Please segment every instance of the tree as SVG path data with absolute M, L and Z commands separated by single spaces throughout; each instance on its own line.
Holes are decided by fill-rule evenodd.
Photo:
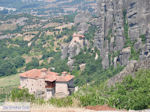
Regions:
M 17 68 L 22 67 L 24 65 L 25 61 L 25 59 L 20 56 L 17 56 L 17 57 L 13 59 L 14 66 Z
M 15 74 L 17 72 L 16 69 L 16 68 L 11 62 L 7 61 L 3 61 L 2 63 L 1 61 L 0 68 L 0 76 L 8 75 Z
M 39 60 L 36 58 L 32 58 L 32 61 L 26 64 L 26 69 L 24 70 L 28 70 L 33 69 L 39 67 Z

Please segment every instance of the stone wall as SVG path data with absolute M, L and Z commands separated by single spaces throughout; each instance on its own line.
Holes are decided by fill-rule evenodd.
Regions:
M 56 82 L 55 92 L 55 96 L 58 97 L 65 97 L 69 95 L 68 86 L 67 82 Z
M 28 89 L 30 94 L 35 94 L 36 97 L 39 97 L 47 99 L 51 98 L 52 96 L 61 97 L 65 97 L 72 93 L 74 90 L 74 86 L 73 79 L 68 82 L 56 82 L 55 88 L 45 88 L 45 80 L 43 79 L 39 79 L 25 78 L 21 77 L 20 80 L 20 84 L 22 88 L 26 88 Z M 68 89 L 70 88 L 71 90 Z
M 53 88 L 50 88 L 46 89 L 46 98 L 44 99 L 48 99 L 47 100 L 53 97 L 55 93 L 55 89 Z
M 45 91 L 45 80 L 43 79 L 39 79 L 25 78 L 21 77 L 20 79 L 20 83 L 22 88 L 27 88 L 29 91 L 29 93 L 34 94 L 38 91 Z

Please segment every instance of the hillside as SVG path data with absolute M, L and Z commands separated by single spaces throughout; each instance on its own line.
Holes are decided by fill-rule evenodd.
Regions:
M 1 23 L 0 27 L 6 26 L 0 30 L 1 33 L 0 38 L 0 47 L 1 45 L 0 50 L 1 51 L 0 58 L 1 65 L 0 70 L 0 75 L 7 75 L 14 74 L 18 72 L 22 72 L 36 67 L 39 68 L 48 66 L 50 67 L 57 66 L 57 63 L 53 64 L 52 61 L 59 58 L 61 54 L 61 44 L 66 42 L 70 40 L 70 37 L 71 39 L 74 31 L 75 31 L 75 27 L 73 23 L 72 22 L 72 18 L 74 18 L 74 15 L 66 16 L 61 17 L 54 20 L 55 19 L 44 19 L 29 15 L 24 15 L 20 14 L 22 15 L 12 16 L 3 16 L 0 20 L 2 24 Z M 56 61 L 60 62 L 58 63 L 64 63 L 64 61 L 60 59 Z M 12 26 L 17 27 L 13 29 L 9 26 Z M 51 60 L 51 64 L 49 64 L 50 62 Z M 65 69 L 67 68 L 63 68 L 61 69 Z M 11 38 L 13 39 L 8 39 Z
M 16 75 L 1 77 L 0 78 L 0 101 L 2 102 L 6 100 L 8 100 L 9 95 L 12 89 L 13 90 L 15 87 L 16 89 L 19 85 L 19 75 L 18 74 Z

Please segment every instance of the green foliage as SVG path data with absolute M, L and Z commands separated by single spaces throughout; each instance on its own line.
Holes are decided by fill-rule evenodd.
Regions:
M 131 75 L 130 75 L 124 78 L 123 82 L 119 83 L 116 84 L 116 85 L 109 88 L 108 86 L 107 88 L 107 83 L 102 83 L 99 85 L 88 86 L 84 86 L 72 97 L 74 97 L 79 100 L 80 104 L 80 105 L 84 106 L 93 105 L 102 105 L 107 104 L 113 107 L 120 109 L 125 109 L 130 110 L 128 109 L 136 110 L 140 110 L 149 108 L 150 102 L 150 93 L 149 95 L 150 89 L 150 70 L 139 70 L 136 74 L 134 79 Z
M 72 106 L 73 102 L 72 97 L 68 96 L 69 97 L 59 99 L 55 98 L 51 98 L 48 102 L 53 105 L 55 105 L 59 107 L 65 107 Z
M 72 39 L 74 37 L 70 36 L 68 38 L 64 40 L 64 42 L 69 43 Z
M 0 94 L 0 102 L 4 102 L 6 97 L 6 94 Z
M 107 79 L 113 76 L 119 72 L 124 68 L 120 66 L 119 65 L 116 69 L 113 67 L 108 68 L 110 69 L 104 70 L 101 63 L 101 58 L 99 57 L 96 61 L 95 58 L 96 52 L 93 51 L 89 49 L 89 51 L 85 52 L 82 51 L 79 55 L 74 57 L 76 61 L 75 62 L 75 66 L 77 66 L 83 63 L 86 63 L 86 66 L 84 71 L 79 74 L 78 75 L 75 79 L 75 84 L 78 85 L 82 85 L 84 84 L 93 82 L 93 84 L 100 84 L 98 83 L 102 82 Z M 78 70 L 79 69 L 75 70 L 78 71 Z M 99 54 L 98 52 L 97 54 Z
M 56 56 L 58 53 L 53 51 L 51 52 L 43 52 L 42 60 L 43 59 L 47 59 L 47 58 Z
M 134 60 L 138 60 L 139 59 L 140 51 L 136 51 L 134 48 L 135 40 L 134 42 L 132 41 L 131 40 L 128 34 L 129 28 L 128 22 L 126 18 L 127 11 L 125 10 L 123 11 L 124 19 L 124 36 L 126 37 L 125 46 L 123 47 L 131 47 L 131 52 L 130 61 L 131 59 Z M 142 41 L 145 41 L 145 35 L 140 36 L 142 39 Z
M 61 53 L 59 52 L 55 53 L 56 54 L 52 57 L 55 57 L 53 58 L 48 66 L 49 67 L 53 67 L 56 69 L 53 71 L 60 73 L 64 71 L 69 71 L 69 68 L 67 64 L 67 60 L 64 60 L 59 57 L 61 57 Z
M 71 37 L 76 30 L 76 27 L 74 25 L 71 29 L 65 28 L 64 28 L 62 32 L 56 35 L 57 40 L 58 39 L 61 38 L 66 35 L 67 36 L 70 38 L 71 38 Z M 69 39 L 69 40 L 70 40 L 71 39 Z
M 98 95 L 100 94 L 96 93 L 93 92 L 93 93 L 88 94 L 83 96 L 79 96 L 79 99 L 82 106 L 87 106 L 91 105 L 94 106 L 98 104 L 100 105 L 104 105 L 107 100 L 104 98 Z
M 15 57 L 13 60 L 13 64 L 14 64 L 16 68 L 22 67 L 24 65 L 25 61 L 25 59 L 19 56 Z
M 28 47 L 27 46 L 27 42 L 20 39 L 21 40 L 17 39 L 12 40 L 8 39 L 2 39 L 4 40 L 0 40 L 0 53 L 1 51 L 0 56 L 0 76 L 15 74 L 17 71 L 17 69 L 23 66 L 24 66 L 25 61 L 22 57 L 23 54 L 29 51 Z M 17 46 L 12 46 L 15 45 Z
M 14 89 L 11 91 L 10 97 L 11 101 L 18 101 L 29 102 L 33 102 L 35 99 L 34 95 L 29 94 L 28 89 L 16 89 L 18 88 Z
M 108 36 L 106 38 L 109 42 L 110 43 L 112 33 L 112 29 L 110 29 L 108 33 Z
M 29 70 L 39 67 L 39 60 L 36 58 L 32 58 L 32 61 L 26 64 L 26 70 Z
M 2 64 L 0 64 L 0 77 L 1 76 L 15 74 L 17 72 L 16 69 L 15 65 L 12 63 L 8 61 L 2 61 L 0 63 L 2 62 Z
M 144 45 L 146 42 L 146 36 L 144 35 L 140 35 L 140 37 Z
M 131 76 L 126 77 L 123 81 L 122 83 L 116 84 L 116 86 L 111 88 L 110 91 L 111 92 L 109 96 L 109 104 L 112 106 L 114 106 L 121 109 L 123 108 L 126 109 L 132 109 L 139 110 L 148 108 L 148 107 L 150 104 L 150 97 L 149 92 L 150 92 L 149 88 L 150 80 L 150 71 L 148 70 L 142 70 L 138 72 L 137 71 L 136 78 L 132 78 Z
M 64 17 L 64 22 L 66 23 L 70 22 L 73 23 L 74 21 L 74 19 L 76 15 L 76 13 L 72 13 L 74 14 L 66 15 Z
M 127 18 L 126 20 L 127 10 L 125 8 L 123 11 L 124 23 L 124 36 L 125 36 L 127 40 L 127 42 L 129 38 L 128 33 L 129 28 Z
M 94 38 L 95 34 L 96 30 L 97 32 L 97 27 L 93 25 L 91 25 L 88 29 L 88 30 L 85 34 L 85 38 L 88 40 L 92 40 Z
M 140 52 L 135 50 L 132 46 L 131 49 L 131 54 L 130 59 L 135 60 L 139 60 L 139 56 Z

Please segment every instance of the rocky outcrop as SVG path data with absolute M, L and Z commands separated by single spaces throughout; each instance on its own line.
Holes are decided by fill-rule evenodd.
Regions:
M 130 57 L 131 52 L 131 48 L 129 47 L 127 48 L 125 48 L 121 51 L 117 61 L 120 62 L 121 65 L 127 65 Z
M 146 39 L 146 43 L 145 43 L 143 48 L 141 52 L 142 52 L 142 53 L 140 57 L 141 60 L 144 59 L 150 58 L 150 24 L 147 29 L 145 37 Z
M 123 66 L 126 66 L 133 55 L 132 56 L 133 51 L 139 53 L 137 54 L 138 56 L 140 52 L 140 59 L 145 59 L 150 57 L 150 25 L 149 27 L 150 21 L 150 1 L 148 0 L 99 0 L 97 3 L 97 15 L 93 19 L 89 12 L 80 12 L 75 18 L 75 23 L 77 26 L 77 31 L 83 34 L 87 31 L 89 26 L 89 22 L 97 27 L 97 30 L 95 34 L 94 40 L 94 46 L 92 47 L 96 47 L 100 52 L 100 56 L 102 59 L 102 65 L 104 69 L 107 69 L 111 65 L 117 66 L 118 63 Z M 72 65 L 74 61 L 72 58 L 77 55 L 78 55 L 84 44 L 82 43 L 87 43 L 85 38 L 84 42 L 74 42 L 76 41 L 70 43 L 66 46 L 63 47 L 62 52 L 62 57 L 63 59 L 67 57 L 69 61 L 67 64 Z M 143 38 L 142 40 L 141 35 L 145 35 L 146 39 L 146 43 L 143 43 Z
M 61 57 L 62 59 L 66 59 L 66 58 L 68 59 L 68 63 L 67 63 L 69 67 L 72 71 L 73 67 L 73 66 L 75 59 L 74 61 L 73 57 L 77 56 L 84 47 L 88 47 L 89 44 L 88 39 L 87 41 L 85 37 L 84 39 L 84 34 L 88 29 L 90 25 L 88 23 L 91 19 L 92 18 L 91 14 L 87 11 L 83 12 L 85 11 L 80 11 L 82 12 L 79 12 L 76 16 L 74 20 L 74 22 L 77 27 L 77 33 L 74 33 L 73 36 L 73 40 L 72 38 L 71 42 L 67 43 L 67 44 L 62 46 L 62 53 Z
M 150 1 L 148 0 L 131 0 L 133 1 L 128 0 L 124 0 L 124 1 L 127 5 L 127 18 L 129 26 L 129 36 L 131 39 L 132 40 L 136 40 L 141 34 L 145 34 L 146 33 L 147 25 L 149 24 L 150 20 Z
M 88 23 L 91 19 L 91 14 L 87 11 L 84 12 L 84 11 L 80 12 L 76 15 L 76 16 L 74 20 L 74 22 L 77 26 L 78 24 L 77 31 L 80 32 L 81 31 L 83 33 L 88 30 L 89 24 Z
M 61 59 L 64 59 L 68 57 L 68 48 L 69 50 L 68 45 L 63 45 L 61 49 L 62 49 L 61 55 Z
M 70 43 L 66 44 L 68 45 L 63 45 L 62 48 L 62 54 L 61 58 L 64 59 L 68 58 L 68 63 L 67 63 L 71 70 L 73 69 L 73 65 L 75 60 L 73 58 L 79 54 L 81 50 L 82 49 L 86 46 L 88 45 L 88 41 L 84 38 L 84 35 L 74 33 L 73 38 Z
M 114 85 L 118 82 L 122 82 L 122 81 L 124 78 L 125 77 L 129 75 L 132 75 L 134 77 L 135 74 L 134 73 L 139 70 L 142 69 L 149 69 L 150 67 L 150 59 L 146 59 L 138 62 L 136 61 L 130 61 L 126 67 L 125 67 L 123 71 L 121 71 L 121 72 L 110 79 L 109 79 L 107 83 L 109 87 Z
M 143 48 L 143 45 L 141 40 L 139 37 L 144 34 L 149 32 L 148 25 L 149 23 L 150 25 L 150 1 L 148 0 L 101 0 L 99 1 L 98 2 L 98 7 L 97 14 L 98 16 L 96 20 L 95 24 L 98 28 L 98 30 L 95 35 L 94 42 L 95 40 L 95 46 L 100 50 L 102 61 L 103 68 L 108 68 L 110 64 L 118 62 L 122 65 L 127 65 L 128 63 L 131 52 L 121 52 L 124 48 L 127 41 L 135 42 L 134 47 L 136 51 L 137 51 Z M 120 51 L 120 55 L 115 58 L 111 63 L 109 59 L 109 54 L 112 54 L 113 52 L 117 52 Z M 149 49 L 149 47 L 148 49 L 149 44 L 147 42 L 145 49 L 145 53 L 146 55 Z M 147 38 L 149 38 L 148 35 Z M 125 46 L 128 47 L 130 46 Z

